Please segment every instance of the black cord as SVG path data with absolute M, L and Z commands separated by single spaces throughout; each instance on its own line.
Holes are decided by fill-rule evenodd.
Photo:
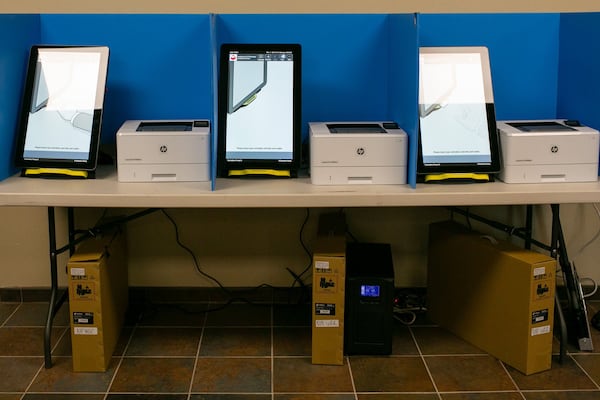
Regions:
M 182 243 L 180 238 L 178 225 L 172 216 L 163 209 L 160 210 L 172 224 L 175 232 L 176 243 L 190 255 L 194 263 L 196 270 L 203 276 L 215 283 L 228 297 L 226 302 L 215 307 L 199 311 L 200 313 L 205 312 L 211 312 L 221 310 L 235 302 L 241 302 L 253 305 L 263 305 L 263 303 L 256 303 L 243 296 L 239 295 L 252 293 L 263 288 L 273 288 L 273 286 L 265 283 L 259 285 L 253 288 L 236 291 L 232 291 L 228 289 L 216 278 L 208 274 L 202 270 L 195 254 L 189 247 Z M 308 218 L 308 215 L 303 225 L 304 226 Z M 306 247 L 303 245 L 306 251 L 308 251 Z
M 194 265 L 196 269 L 201 275 L 215 283 L 218 287 L 222 289 L 228 296 L 231 296 L 231 293 L 219 280 L 203 271 L 200 266 L 196 256 L 194 252 L 187 246 L 181 242 L 179 233 L 179 229 L 177 224 L 175 220 L 163 209 L 160 210 L 167 218 L 171 223 L 175 231 L 175 235 L 176 243 L 190 255 L 193 261 Z
M 304 242 L 303 237 L 303 233 L 308 221 L 310 217 L 310 209 L 306 207 L 306 214 L 303 222 L 300 229 L 299 234 L 299 239 L 302 246 L 309 259 L 309 261 L 307 265 L 292 283 L 292 288 L 297 281 L 303 284 L 302 280 L 304 274 L 309 271 L 312 266 L 313 258 L 312 254 Z

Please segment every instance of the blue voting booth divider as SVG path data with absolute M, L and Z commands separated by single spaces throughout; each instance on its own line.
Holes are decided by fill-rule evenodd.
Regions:
M 308 121 L 395 120 L 409 134 L 409 159 L 408 182 L 414 188 L 416 184 L 418 67 L 418 46 L 472 45 L 487 46 L 490 52 L 497 119 L 526 119 L 563 118 L 578 119 L 585 124 L 600 129 L 600 77 L 600 13 L 566 14 L 544 14 L 306 14 L 215 15 L 99 14 L 0 15 L 0 176 L 1 180 L 17 171 L 12 165 L 13 149 L 28 50 L 34 44 L 106 45 L 111 49 L 102 137 L 102 143 L 114 143 L 117 128 L 127 119 L 210 118 L 213 127 L 212 164 L 213 188 L 216 169 L 216 141 L 217 57 L 220 45 L 227 42 L 300 43 L 303 51 L 302 82 L 302 116 L 303 138 L 307 139 Z
M 419 46 L 485 46 L 489 50 L 497 120 L 515 119 L 546 119 L 555 118 L 556 110 L 558 75 L 560 14 L 475 14 L 448 16 L 449 15 L 419 15 Z
M 13 158 L 21 95 L 30 45 L 39 41 L 40 31 L 40 17 L 36 15 L 0 15 L 0 179 L 4 179 L 17 171 L 14 165 Z
M 561 117 L 577 119 L 587 125 L 600 130 L 600 13 L 591 13 L 589 14 L 565 14 L 561 16 L 560 60 L 559 69 L 560 73 L 558 105 L 558 113 Z
M 366 15 L 216 15 L 217 52 L 222 43 L 299 43 L 302 47 L 302 126 L 303 140 L 308 138 L 308 121 L 367 121 L 390 120 L 398 122 L 411 138 L 415 138 L 417 131 L 417 56 L 416 25 L 413 15 L 370 14 Z
M 421 15 L 419 23 L 419 46 L 451 46 L 470 45 L 487 46 L 489 50 L 496 108 L 497 120 L 526 119 L 573 119 L 596 129 L 600 129 L 600 47 L 600 13 L 568 13 L 564 14 L 491 14 L 447 15 Z

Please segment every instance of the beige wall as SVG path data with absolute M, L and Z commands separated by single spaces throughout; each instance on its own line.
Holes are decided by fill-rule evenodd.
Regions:
M 298 235 L 306 211 L 302 209 L 248 210 L 168 210 L 178 222 L 182 241 L 196 253 L 201 267 L 228 286 L 250 286 L 266 283 L 278 286 L 290 285 L 291 279 L 286 267 L 300 273 L 308 260 L 300 245 Z M 330 0 L 306 0 L 297 2 L 268 0 L 171 0 L 167 1 L 107 0 L 100 2 L 83 2 L 79 0 L 56 0 L 52 1 L 26 0 L 14 1 L 0 0 L 0 13 L 103 12 L 196 13 L 216 12 L 264 13 L 295 12 L 319 13 L 336 12 L 349 13 L 440 12 L 553 12 L 600 11 L 600 2 L 585 0 L 556 1 L 540 0 L 449 1 L 429 0 Z M 425 286 L 427 223 L 449 217 L 449 213 L 443 208 L 383 208 L 379 209 L 346 209 L 350 230 L 359 240 L 388 242 L 392 244 L 396 274 L 396 284 L 400 286 Z M 176 245 L 172 226 L 163 215 L 157 213 L 128 224 L 130 283 L 135 286 L 203 286 L 212 284 L 197 273 L 189 256 Z M 45 208 L 0 208 L 0 219 L 4 227 L 0 232 L 1 272 L 0 287 L 36 287 L 49 285 L 47 224 Z M 579 247 L 595 234 L 600 224 L 600 220 L 591 205 L 563 205 L 563 220 L 569 250 L 572 256 L 577 255 Z M 600 272 L 596 260 L 600 259 L 600 246 L 596 243 L 576 258 L 579 275 L 600 281 Z M 477 212 L 517 224 L 522 220 L 523 207 L 480 207 Z M 549 216 L 546 207 L 536 207 L 536 236 L 542 240 L 549 240 Z M 89 226 L 100 214 L 101 210 L 84 209 L 77 212 L 81 227 Z M 304 235 L 307 245 L 311 246 L 316 227 L 316 215 L 325 210 L 312 210 Z M 59 210 L 61 236 L 64 240 L 64 210 Z M 60 282 L 64 285 L 66 276 L 61 269 Z M 110 210 L 111 215 L 132 210 Z M 66 259 L 63 255 L 59 265 L 64 266 Z
M 308 259 L 300 244 L 299 233 L 306 214 L 306 209 L 223 209 L 211 210 L 176 209 L 167 211 L 177 222 L 181 241 L 195 253 L 202 269 L 230 287 L 249 287 L 265 283 L 276 286 L 289 286 L 293 280 L 286 267 L 299 274 L 307 265 Z M 432 207 L 410 208 L 354 208 L 345 210 L 350 231 L 357 240 L 385 242 L 392 245 L 397 286 L 425 286 L 428 223 L 449 218 L 450 214 L 445 208 Z M 191 257 L 177 245 L 173 226 L 161 212 L 128 223 L 129 265 L 131 286 L 212 286 L 210 282 L 196 271 Z M 46 208 L 0 208 L 0 216 L 6 228 L 0 231 L 1 266 L 0 287 L 45 287 L 49 285 L 48 248 Z M 596 261 L 600 258 L 600 242 L 596 242 L 579 255 L 579 250 L 600 228 L 600 219 L 591 205 L 562 205 L 562 212 L 565 235 L 570 257 L 575 259 L 580 278 L 589 277 L 600 283 L 600 270 Z M 519 226 L 523 224 L 524 206 L 472 207 L 475 213 Z M 541 241 L 549 243 L 550 227 L 549 206 L 535 206 L 535 237 Z M 311 249 L 314 240 L 318 215 L 331 209 L 312 209 L 303 236 L 305 244 Z M 81 228 L 92 226 L 103 210 L 79 209 L 76 214 Z M 473 222 L 476 229 L 492 233 L 499 238 L 509 239 L 506 234 Z M 67 258 L 61 257 L 59 273 L 61 286 L 67 282 L 63 267 Z M 108 215 L 128 214 L 135 211 L 110 209 Z M 65 210 L 58 209 L 58 219 L 64 221 Z M 64 222 L 60 227 L 59 237 L 65 238 Z M 464 217 L 456 216 L 457 220 L 464 222 Z M 514 239 L 514 243 L 521 244 L 520 240 Z
M 116 0 L 95 1 L 67 0 L 42 1 L 38 0 L 21 0 L 17 1 L 3 0 L 0 4 L 0 12 L 23 12 L 34 13 L 57 12 L 61 13 L 100 12 L 201 13 L 213 12 L 218 13 L 393 13 L 420 12 L 526 12 L 549 11 L 553 12 L 600 11 L 600 5 L 597 1 L 587 0 L 556 1 L 552 0 L 448 0 L 444 1 L 436 0 L 331 0 L 327 1 L 317 0 L 288 1 L 274 0 Z

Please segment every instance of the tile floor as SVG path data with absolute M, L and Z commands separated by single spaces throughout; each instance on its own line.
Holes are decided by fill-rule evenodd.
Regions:
M 63 307 L 55 320 L 53 358 L 54 365 L 50 370 L 43 367 L 42 334 L 47 304 L 34 302 L 16 303 L 0 302 L 0 400 L 33 399 L 98 400 L 102 399 L 203 400 L 431 400 L 592 400 L 600 398 L 600 332 L 593 330 L 592 337 L 597 348 L 595 353 L 580 353 L 571 348 L 564 363 L 553 362 L 552 370 L 527 377 L 436 326 L 425 323 L 408 327 L 398 324 L 395 328 L 392 356 L 354 356 L 347 358 L 344 366 L 319 366 L 311 364 L 310 316 L 308 307 L 282 305 L 260 306 L 233 304 L 220 311 L 204 313 L 205 304 L 185 304 L 183 308 L 163 305 L 145 309 L 143 314 L 125 327 L 113 360 L 105 373 L 72 373 L 67 307 Z M 590 316 L 600 309 L 600 302 L 590 302 Z

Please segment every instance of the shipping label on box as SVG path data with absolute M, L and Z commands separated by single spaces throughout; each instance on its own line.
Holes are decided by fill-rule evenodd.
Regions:
M 344 342 L 345 265 L 345 243 L 344 230 L 338 226 L 325 226 L 331 223 L 343 223 L 335 214 L 333 218 L 320 219 L 320 225 L 319 230 L 321 234 L 316 240 L 313 253 L 313 279 L 312 322 L 312 364 L 321 364 L 342 365 L 344 360 L 343 356 Z

